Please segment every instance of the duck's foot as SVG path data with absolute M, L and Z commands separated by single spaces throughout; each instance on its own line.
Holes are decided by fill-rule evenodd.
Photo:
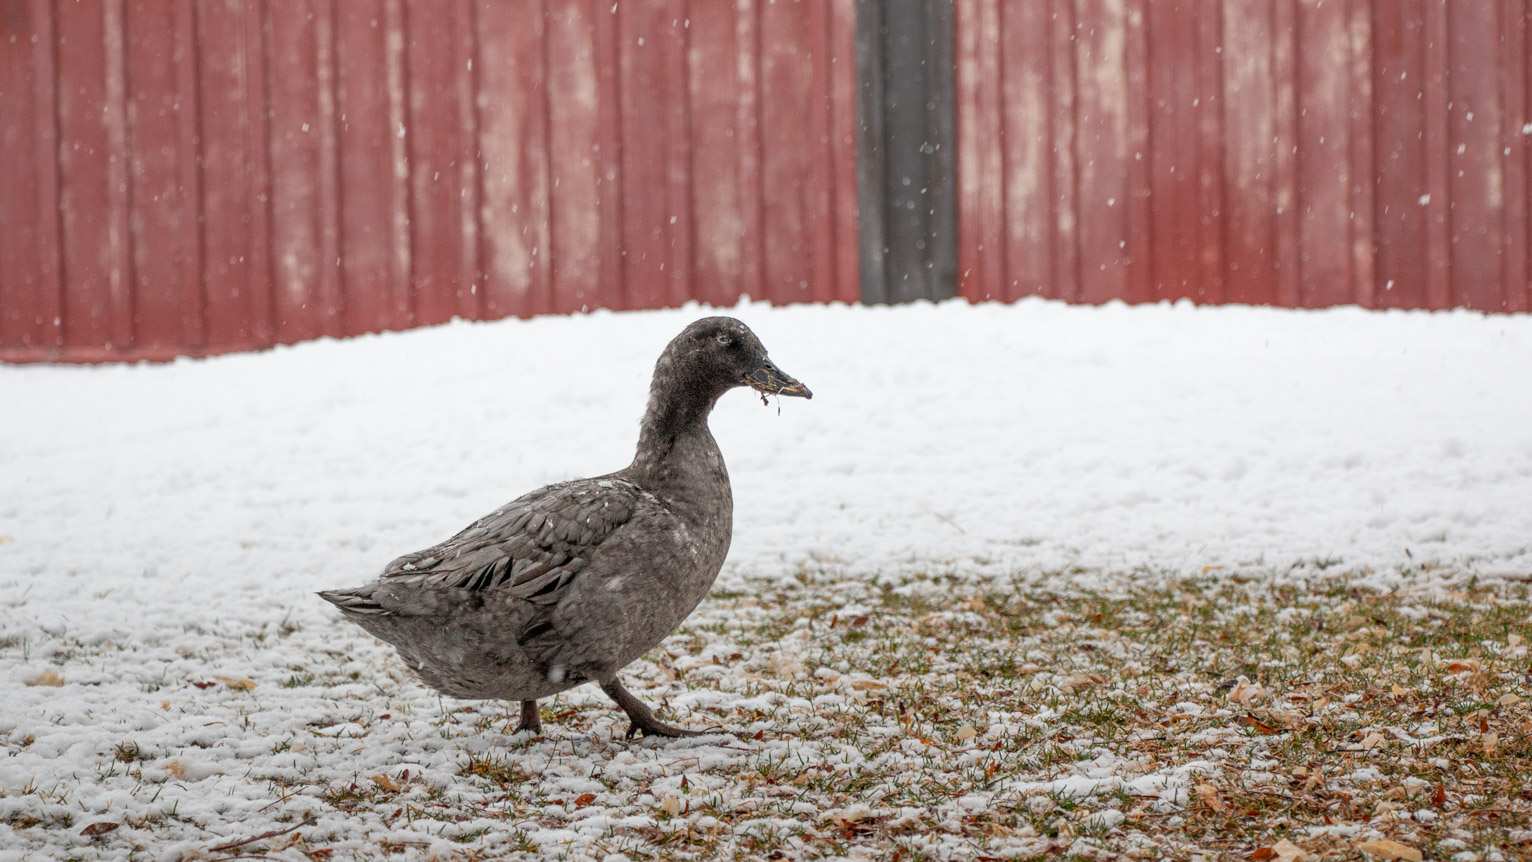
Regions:
M 539 736 L 542 730 L 537 700 L 522 700 L 520 704 L 521 709 L 520 720 L 515 733 L 526 731 Z
M 717 731 L 694 731 L 676 727 L 659 721 L 644 703 L 625 689 L 615 677 L 611 681 L 602 684 L 602 690 L 620 706 L 630 719 L 630 726 L 625 736 L 630 739 L 640 732 L 647 736 L 662 736 L 675 738 L 708 735 Z

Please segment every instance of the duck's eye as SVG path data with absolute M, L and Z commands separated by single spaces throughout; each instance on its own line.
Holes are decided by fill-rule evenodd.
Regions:
M 718 333 L 716 339 L 719 344 L 726 347 L 731 345 L 733 341 L 732 337 L 727 333 Z

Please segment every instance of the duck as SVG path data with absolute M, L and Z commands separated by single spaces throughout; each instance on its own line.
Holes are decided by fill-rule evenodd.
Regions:
M 683 737 L 708 733 L 669 725 L 623 686 L 617 674 L 671 634 L 705 597 L 725 562 L 732 535 L 733 492 L 722 454 L 708 426 L 709 415 L 723 394 L 744 386 L 767 395 L 813 398 L 808 387 L 779 369 L 751 328 L 731 317 L 707 317 L 689 324 L 664 349 L 655 366 L 633 461 L 625 468 L 601 476 L 552 484 L 524 495 L 481 518 L 440 544 L 395 558 L 374 581 L 359 587 L 318 592 L 345 617 L 389 645 L 424 684 L 449 697 L 519 702 L 521 715 L 515 732 L 542 733 L 538 701 L 587 682 L 594 682 L 628 716 L 627 736 Z

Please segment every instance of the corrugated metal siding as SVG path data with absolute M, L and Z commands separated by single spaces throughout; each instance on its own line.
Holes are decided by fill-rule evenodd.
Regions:
M 0 359 L 88 361 L 216 352 L 466 318 L 671 305 L 693 298 L 728 305 L 744 294 L 780 302 L 858 298 L 853 0 L 615 3 L 610 0 L 101 0 L 0 0 Z
M 1087 302 L 1170 299 L 1308 306 L 1354 303 L 1377 307 L 1526 311 L 1529 307 L 1529 96 L 1529 2 L 1519 0 L 957 0 L 960 291 L 968 297 L 1010 299 L 1033 294 Z

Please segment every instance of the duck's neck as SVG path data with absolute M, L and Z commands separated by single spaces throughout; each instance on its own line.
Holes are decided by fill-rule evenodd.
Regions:
M 658 486 L 668 484 L 676 470 L 684 465 L 695 463 L 699 457 L 706 461 L 708 452 L 717 453 L 717 448 L 707 424 L 707 418 L 718 398 L 716 394 L 685 388 L 668 388 L 655 386 L 641 424 L 639 440 L 631 470 Z

